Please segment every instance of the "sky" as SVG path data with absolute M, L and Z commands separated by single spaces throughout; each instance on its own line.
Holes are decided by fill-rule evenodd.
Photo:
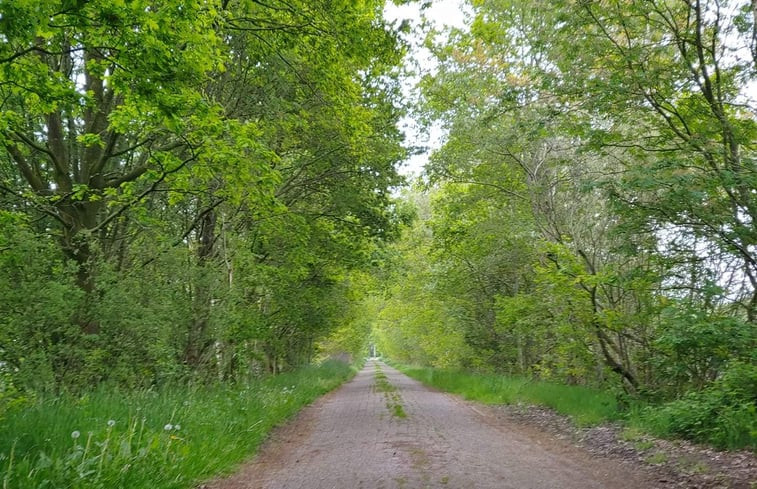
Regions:
M 385 19 L 390 22 L 408 20 L 413 28 L 406 39 L 411 46 L 407 55 L 407 62 L 419 61 L 419 65 L 429 72 L 434 72 L 434 63 L 430 52 L 421 46 L 423 39 L 423 34 L 417 31 L 424 15 L 438 30 L 446 26 L 460 28 L 465 27 L 466 13 L 470 7 L 464 6 L 464 0 L 431 0 L 430 6 L 421 12 L 421 2 L 398 6 L 388 0 L 384 9 Z M 428 147 L 428 151 L 421 154 L 411 156 L 407 162 L 400 168 L 400 173 L 410 177 L 419 175 L 428 159 L 430 152 L 442 145 L 444 134 L 440 126 L 432 127 L 427 134 L 420 131 L 412 117 L 407 117 L 400 122 L 400 126 L 407 136 L 406 144 L 413 146 L 421 146 Z M 408 98 L 412 97 L 413 87 L 419 78 L 415 77 L 406 79 L 403 86 L 404 95 Z

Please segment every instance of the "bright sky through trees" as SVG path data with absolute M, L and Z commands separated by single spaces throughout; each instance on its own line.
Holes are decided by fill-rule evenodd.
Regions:
M 396 5 L 391 0 L 386 3 L 384 14 L 388 22 L 394 22 L 398 25 L 404 20 L 409 21 L 412 30 L 405 37 L 411 46 L 405 61 L 410 70 L 414 71 L 413 75 L 406 78 L 404 84 L 404 95 L 409 98 L 415 97 L 414 88 L 423 73 L 436 70 L 436 62 L 429 51 L 423 45 L 426 34 L 432 28 L 441 30 L 447 27 L 463 28 L 466 24 L 468 6 L 462 0 L 434 0 L 429 2 L 430 6 L 424 9 L 420 3 Z M 402 119 L 401 126 L 407 137 L 410 144 L 429 148 L 421 154 L 411 155 L 399 172 L 407 175 L 418 175 L 427 161 L 431 150 L 442 146 L 443 132 L 437 124 L 426 130 L 421 127 L 411 115 Z

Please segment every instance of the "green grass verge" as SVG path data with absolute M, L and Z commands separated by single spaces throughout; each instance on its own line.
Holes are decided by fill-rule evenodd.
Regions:
M 318 397 L 338 386 L 354 374 L 354 369 L 340 362 L 327 362 L 319 366 L 284 374 L 244 386 L 178 387 L 157 391 L 122 392 L 101 389 L 81 397 L 62 397 L 39 400 L 33 405 L 6 413 L 0 421 L 0 483 L 1 489 L 50 488 L 99 488 L 160 489 L 193 487 L 197 482 L 229 471 L 252 454 L 272 428 L 281 423 Z
M 753 396 L 757 389 L 757 368 L 737 364 L 707 390 L 689 393 L 681 398 L 661 404 L 648 404 L 642 401 L 635 401 L 628 410 L 622 411 L 612 393 L 587 387 L 538 381 L 525 378 L 483 374 L 399 365 L 394 366 L 408 375 L 426 384 L 468 399 L 490 404 L 512 404 L 521 403 L 546 406 L 561 414 L 570 416 L 578 426 L 590 426 L 609 421 L 622 421 L 629 430 L 669 439 L 683 438 L 728 450 L 748 449 L 754 452 L 757 448 L 757 412 Z
M 489 404 L 511 404 L 522 403 L 547 406 L 562 414 L 570 416 L 580 425 L 593 425 L 619 418 L 617 402 L 612 394 L 599 390 L 581 386 L 566 385 L 532 380 L 520 377 L 510 377 L 417 367 L 394 365 L 409 376 L 426 384 L 448 392 L 460 395 L 467 399 Z

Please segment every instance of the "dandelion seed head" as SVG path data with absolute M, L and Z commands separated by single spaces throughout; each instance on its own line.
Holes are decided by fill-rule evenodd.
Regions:
M 173 428 L 173 429 L 178 431 L 179 430 L 181 429 L 181 425 L 179 424 L 175 424 Z
M 169 431 L 173 429 L 173 425 L 169 423 L 165 425 L 164 428 L 165 431 Z
M 73 439 L 77 439 L 79 438 L 81 434 L 78 430 L 74 430 L 71 434 L 71 436 Z
M 116 423 L 115 420 L 111 419 L 107 421 L 107 425 L 110 427 L 113 427 L 115 424 Z

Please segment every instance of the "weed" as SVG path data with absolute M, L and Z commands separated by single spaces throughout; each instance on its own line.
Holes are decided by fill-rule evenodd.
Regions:
M 386 375 L 381 369 L 379 365 L 376 365 L 376 371 L 374 375 L 375 381 L 375 387 L 378 392 L 383 392 L 386 400 L 386 407 L 395 417 L 405 419 L 407 415 L 402 405 L 400 396 L 395 386 L 390 383 Z
M 687 457 L 681 457 L 677 462 L 678 465 L 684 472 L 692 474 L 704 474 L 710 472 L 710 467 L 706 464 L 698 460 Z
M 654 447 L 655 445 L 656 444 L 652 441 L 646 440 L 639 440 L 633 443 L 633 445 L 636 450 L 642 452 L 646 451 Z
M 381 392 L 388 393 L 396 391 L 396 387 L 387 381 L 385 377 L 383 378 L 377 378 L 375 386 L 378 391 Z
M 644 434 L 638 428 L 634 427 L 625 427 L 621 432 L 619 436 L 621 440 L 629 442 L 633 442 L 641 440 L 644 438 Z
M 646 462 L 653 465 L 658 465 L 663 464 L 668 461 L 668 456 L 662 452 L 657 452 L 645 458 Z
M 394 416 L 403 419 L 407 417 L 407 415 L 402 405 L 400 404 L 393 404 L 391 411 Z

